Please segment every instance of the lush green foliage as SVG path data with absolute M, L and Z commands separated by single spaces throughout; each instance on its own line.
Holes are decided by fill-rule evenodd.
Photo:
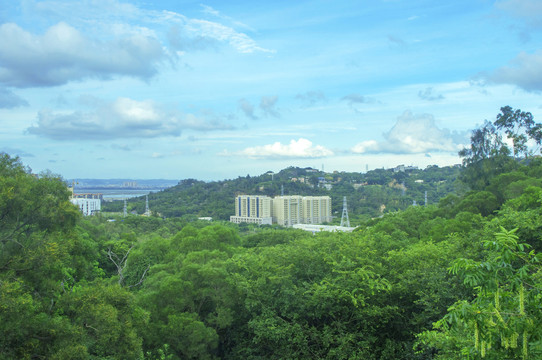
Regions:
M 394 173 L 381 170 L 363 175 L 337 174 L 335 196 L 352 193 L 380 207 L 382 196 L 389 192 L 388 209 L 393 208 L 393 193 L 403 193 L 401 184 L 406 184 L 407 192 L 449 194 L 430 206 L 405 207 L 403 211 L 388 211 L 373 220 L 360 204 L 351 206 L 351 212 L 362 211 L 367 216 L 357 218 L 361 225 L 354 233 L 311 233 L 274 226 L 236 225 L 225 222 L 196 221 L 185 215 L 195 210 L 179 209 L 179 218 L 129 216 L 125 218 L 93 217 L 83 219 L 68 200 L 69 194 L 61 180 L 50 174 L 35 176 L 18 161 L 2 153 L 0 161 L 0 358 L 5 359 L 413 359 L 536 359 L 542 357 L 542 284 L 540 259 L 542 226 L 542 159 L 530 156 L 520 161 L 507 155 L 514 152 L 490 146 L 487 158 L 472 161 L 461 171 L 462 184 L 451 185 L 455 169 L 428 168 L 423 171 Z M 185 204 L 191 207 L 215 201 L 231 202 L 229 182 L 208 184 L 192 180 L 179 185 L 196 203 Z M 516 117 L 531 127 L 520 131 L 510 121 L 502 124 L 512 135 L 536 133 L 537 126 L 526 115 L 506 108 L 501 116 Z M 320 174 L 292 168 L 268 180 L 262 191 L 276 192 L 277 178 L 307 175 L 315 185 Z M 260 189 L 263 179 L 239 178 L 248 190 Z M 288 181 L 315 193 L 326 190 Z M 517 138 L 515 154 L 522 149 L 522 138 Z M 355 190 L 352 184 L 363 180 L 368 183 Z M 216 196 L 201 193 L 216 186 Z M 470 175 L 480 173 L 484 181 Z M 179 193 L 171 189 L 171 200 Z M 178 208 L 174 200 L 169 210 Z

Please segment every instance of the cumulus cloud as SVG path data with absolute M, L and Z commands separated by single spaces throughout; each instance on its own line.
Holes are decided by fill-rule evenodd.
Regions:
M 197 117 L 191 114 L 185 115 L 149 100 L 139 101 L 128 98 L 119 98 L 112 102 L 104 102 L 96 101 L 95 108 L 88 112 L 57 113 L 47 110 L 39 111 L 37 124 L 27 129 L 29 133 L 58 140 L 102 140 L 124 138 L 150 138 L 168 136 L 179 136 L 182 130 L 189 129 L 203 131 L 226 129 L 231 129 L 231 127 L 213 118 L 208 119 Z
M 334 155 L 332 151 L 320 145 L 313 145 L 311 141 L 301 138 L 298 140 L 291 140 L 289 144 L 282 144 L 279 142 L 262 146 L 250 147 L 233 154 L 234 155 L 244 156 L 255 159 L 268 158 L 320 158 Z M 225 153 L 222 155 L 229 155 Z
M 239 109 L 249 118 L 255 121 L 258 117 L 255 115 L 254 110 L 254 106 L 248 100 L 243 98 L 239 100 Z
M 499 84 L 510 84 L 515 85 L 527 91 L 542 91 L 542 51 L 539 51 L 533 54 L 522 52 L 506 66 L 497 69 L 493 72 L 489 74 L 482 74 L 481 77 L 487 79 L 487 81 Z
M 429 101 L 435 101 L 444 99 L 444 96 L 441 94 L 437 94 L 432 87 L 428 87 L 424 90 L 419 90 L 418 95 L 421 99 Z
M 9 108 L 24 107 L 29 106 L 28 102 L 11 91 L 5 88 L 0 87 L 0 108 Z
M 276 106 L 276 104 L 278 101 L 278 96 L 262 96 L 261 99 L 259 107 L 263 112 L 265 116 L 270 116 L 278 118 L 280 117 L 280 114 Z
M 257 52 L 274 53 L 274 51 L 260 46 L 249 36 L 219 22 L 190 18 L 175 12 L 143 9 L 131 4 L 114 0 L 95 1 L 91 0 L 71 1 L 41 1 L 27 0 L 20 6 L 37 21 L 58 21 L 41 33 L 35 33 L 14 23 L 0 24 L 0 38 L 2 42 L 0 49 L 0 84 L 9 87 L 41 87 L 62 85 L 72 81 L 79 81 L 90 78 L 107 79 L 117 76 L 130 76 L 147 80 L 157 73 L 159 65 L 166 61 L 175 62 L 184 51 L 212 48 L 225 44 L 241 53 L 252 53 Z M 205 12 L 239 27 L 243 25 L 221 15 L 213 9 L 204 6 Z
M 384 134 L 384 141 L 379 141 L 371 140 L 362 142 L 355 145 L 351 150 L 353 153 L 382 153 L 403 154 L 426 153 L 436 151 L 456 152 L 464 146 L 463 143 L 467 141 L 467 134 L 451 133 L 449 130 L 437 128 L 433 115 L 427 114 L 415 115 L 409 111 L 405 111 L 402 115 L 397 118 L 397 121 L 390 131 Z
M 35 35 L 25 30 L 13 23 L 7 23 L 0 25 L 0 36 L 3 40 L 0 49 L 0 82 L 8 86 L 19 87 L 30 87 L 62 85 L 70 81 L 79 80 L 87 78 L 108 78 L 115 75 L 128 75 L 146 79 L 155 74 L 157 62 L 161 61 L 165 55 L 159 41 L 151 37 L 139 35 L 128 36 L 105 42 L 89 39 L 76 29 L 68 24 L 61 22 L 49 28 L 43 35 Z
M 296 95 L 295 99 L 302 101 L 305 105 L 306 106 L 315 106 L 313 105 L 320 103 L 328 101 L 325 95 L 322 91 L 308 91 L 307 93 L 301 94 Z

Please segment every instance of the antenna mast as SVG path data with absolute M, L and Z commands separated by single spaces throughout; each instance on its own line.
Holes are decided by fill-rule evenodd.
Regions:
M 349 221 L 347 207 L 347 203 L 346 196 L 344 196 L 343 199 L 343 209 L 341 221 L 340 227 L 350 227 L 350 223 Z

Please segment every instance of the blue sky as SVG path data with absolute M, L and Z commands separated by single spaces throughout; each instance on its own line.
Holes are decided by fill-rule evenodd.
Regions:
M 537 122 L 542 121 L 542 2 L 537 0 L 461 0 L 450 2 L 413 0 L 335 1 L 119 1 L 115 0 L 51 1 L 0 1 L 0 150 L 21 158 L 35 172 L 49 170 L 66 178 L 153 178 L 218 180 L 279 170 L 289 166 L 309 166 L 330 171 L 356 171 L 400 165 L 449 165 L 461 162 L 456 152 L 468 143 L 470 132 L 486 119 L 493 120 L 503 105 L 532 112 Z

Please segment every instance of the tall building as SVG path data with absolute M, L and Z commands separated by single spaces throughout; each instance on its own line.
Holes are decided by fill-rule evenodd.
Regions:
M 302 197 L 302 219 L 301 223 L 306 224 L 320 224 L 332 221 L 331 210 L 331 198 L 328 196 L 311 196 L 307 197 Z
M 272 224 L 272 200 L 269 196 L 253 195 L 238 195 L 235 200 L 235 215 L 230 217 L 230 222 L 239 223 L 254 223 L 262 225 L 263 224 Z
M 331 198 L 328 196 L 312 196 L 304 197 L 296 195 L 290 196 L 279 196 L 272 198 L 267 196 L 253 195 L 240 195 L 235 198 L 235 215 L 230 217 L 230 221 L 236 223 L 278 224 L 282 226 L 291 227 L 296 224 L 320 224 L 332 221 L 331 210 Z
M 273 222 L 279 225 L 290 227 L 295 224 L 302 223 L 302 204 L 303 204 L 301 196 L 293 195 L 295 196 L 280 196 L 273 198 L 273 211 L 272 215 L 273 219 Z

